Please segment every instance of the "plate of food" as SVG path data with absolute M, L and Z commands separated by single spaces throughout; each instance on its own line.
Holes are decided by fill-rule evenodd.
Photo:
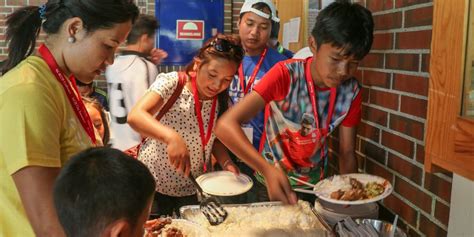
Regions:
M 378 201 L 390 195 L 393 190 L 393 188 L 389 181 L 381 177 L 373 175 L 360 173 L 354 173 L 352 174 L 337 175 L 329 177 L 317 183 L 314 188 L 314 193 L 323 200 L 331 203 L 347 205 L 353 205 L 370 203 Z
M 217 171 L 204 174 L 196 178 L 196 180 L 204 191 L 209 194 L 219 196 L 233 196 L 241 194 L 247 192 L 253 186 L 253 182 L 251 178 L 246 175 L 241 173 L 237 176 L 233 173 L 229 171 Z
M 191 221 L 183 219 L 159 218 L 147 221 L 144 227 L 145 231 L 144 237 L 201 237 L 206 237 L 210 235 L 206 229 L 199 225 Z

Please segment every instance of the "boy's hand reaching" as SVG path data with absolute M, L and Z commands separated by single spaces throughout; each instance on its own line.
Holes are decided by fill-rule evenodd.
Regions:
M 156 65 L 160 64 L 162 60 L 168 56 L 168 53 L 161 49 L 155 48 L 151 50 L 149 58 L 150 60 L 151 61 Z
M 296 195 L 292 190 L 287 177 L 285 173 L 281 170 L 277 168 L 272 166 L 268 166 L 262 175 L 264 175 L 269 197 L 271 201 L 276 200 L 281 201 L 286 204 L 297 204 L 297 199 Z

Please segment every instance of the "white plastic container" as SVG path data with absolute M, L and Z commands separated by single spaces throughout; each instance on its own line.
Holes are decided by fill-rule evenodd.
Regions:
M 349 216 L 353 219 L 359 219 L 357 218 L 366 219 L 378 219 L 379 211 L 379 207 L 376 202 L 372 203 L 363 204 L 357 205 L 344 205 L 334 204 L 324 201 L 320 199 L 317 199 L 314 204 L 314 208 L 317 213 L 321 215 L 321 216 L 331 228 L 339 221 Z

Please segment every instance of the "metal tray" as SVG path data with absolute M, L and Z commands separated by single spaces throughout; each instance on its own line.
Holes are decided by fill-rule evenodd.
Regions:
M 250 208 L 255 207 L 255 208 L 264 207 L 269 207 L 269 208 L 281 206 L 284 205 L 280 202 L 256 202 L 258 203 L 238 204 L 222 204 L 223 207 L 246 207 Z M 189 206 L 185 206 L 181 207 L 179 211 L 180 213 L 181 218 L 186 219 L 192 221 L 194 221 L 192 217 L 197 213 L 200 213 L 199 205 L 187 205 Z M 333 233 L 332 229 L 324 220 L 315 210 L 313 206 L 310 204 L 310 208 L 312 212 L 316 217 L 318 221 L 319 221 L 325 232 L 325 236 L 335 236 L 334 231 Z

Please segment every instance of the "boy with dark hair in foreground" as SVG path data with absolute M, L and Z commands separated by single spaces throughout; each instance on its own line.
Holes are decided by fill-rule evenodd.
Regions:
M 54 186 L 54 202 L 60 222 L 68 237 L 77 236 L 121 236 L 142 237 L 144 233 L 144 224 L 148 218 L 155 188 L 155 182 L 150 172 L 141 162 L 126 155 L 121 151 L 110 148 L 91 148 L 74 156 L 61 171 Z

